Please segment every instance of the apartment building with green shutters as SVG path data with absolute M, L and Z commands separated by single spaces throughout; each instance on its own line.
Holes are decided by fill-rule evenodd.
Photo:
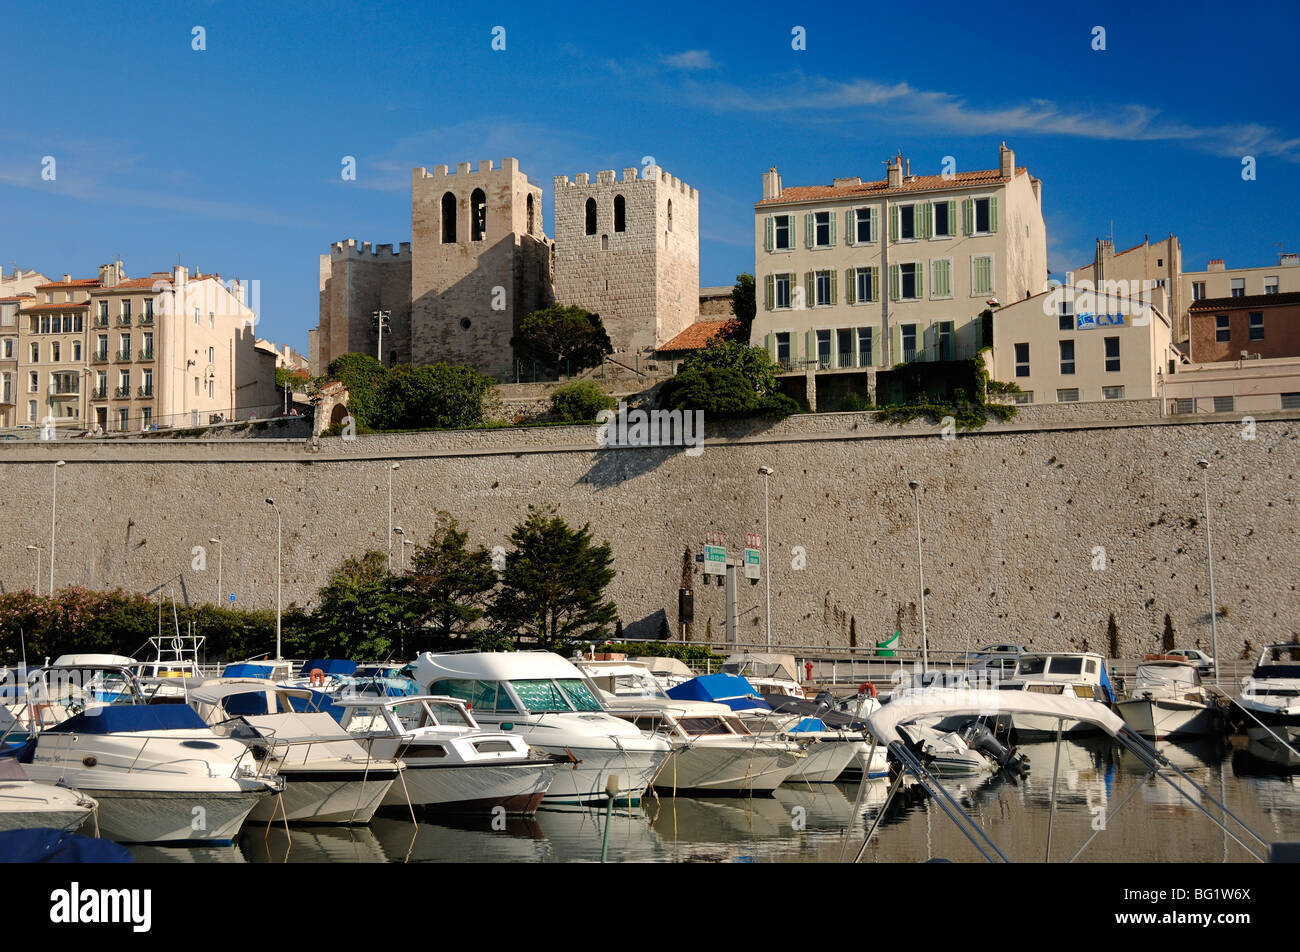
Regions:
M 889 367 L 906 361 L 971 358 L 993 341 L 983 339 L 989 325 L 977 319 L 984 309 L 1019 300 L 1044 290 L 1048 277 L 1040 181 L 1015 165 L 1013 151 L 1002 144 L 997 168 L 974 171 L 946 168 L 938 175 L 913 175 L 901 154 L 890 160 L 885 181 L 864 182 L 859 178 L 836 178 L 831 185 L 784 187 L 775 167 L 763 176 L 763 197 L 755 206 L 755 268 L 757 311 L 750 340 L 791 371 L 828 371 Z

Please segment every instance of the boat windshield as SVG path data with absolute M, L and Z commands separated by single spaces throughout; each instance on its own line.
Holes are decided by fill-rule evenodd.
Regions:
M 693 736 L 724 735 L 730 733 L 723 719 L 719 717 L 686 717 L 679 719 L 678 723 L 686 734 Z
M 1061 674 L 1076 675 L 1082 672 L 1083 659 L 1078 657 L 1058 657 L 1052 659 L 1050 668 L 1051 674 Z
M 1043 657 L 1037 657 L 1023 658 L 1022 656 L 1017 665 L 1016 672 L 1017 676 L 1038 675 L 1044 673 L 1047 665 L 1047 659 Z
M 583 711 L 602 711 L 600 703 L 583 682 L 577 678 L 554 681 L 549 679 L 537 679 L 515 680 L 509 682 L 515 693 L 528 711 L 534 713 Z

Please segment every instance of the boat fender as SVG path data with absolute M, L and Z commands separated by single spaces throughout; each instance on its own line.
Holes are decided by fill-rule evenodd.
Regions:
M 310 673 L 310 684 L 313 686 L 323 686 L 325 681 L 323 669 L 317 668 L 313 668 Z

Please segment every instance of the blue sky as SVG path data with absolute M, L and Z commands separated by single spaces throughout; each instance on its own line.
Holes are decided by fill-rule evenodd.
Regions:
M 835 176 L 884 177 L 884 160 L 901 148 L 915 173 L 936 173 L 947 154 L 960 169 L 993 168 L 1002 139 L 1043 183 L 1050 265 L 1057 273 L 1090 261 L 1095 238 L 1113 233 L 1118 248 L 1177 233 L 1188 270 L 1222 256 L 1230 267 L 1270 264 L 1281 250 L 1300 251 L 1300 113 L 1294 105 L 1294 38 L 1300 30 L 1300 7 L 1166 3 L 1148 12 L 1113 3 L 896 5 L 894 16 L 864 5 L 720 4 L 294 4 L 2 4 L 9 46 L 0 118 L 0 264 L 84 277 L 119 253 L 132 277 L 181 263 L 260 282 L 260 333 L 303 349 L 317 318 L 317 256 L 344 237 L 383 243 L 410 240 L 409 169 L 513 155 L 544 190 L 548 234 L 552 176 L 642 165 L 646 156 L 701 191 L 701 283 L 726 284 L 753 266 L 752 203 L 761 197 L 761 173 L 776 164 L 787 185 L 827 183 Z M 356 181 L 339 176 L 345 154 L 357 159 Z M 57 160 L 55 181 L 40 177 L 46 155 Z M 1245 155 L 1256 158 L 1256 180 L 1241 178 Z M 495 26 L 505 26 L 505 51 L 491 50 Z M 192 50 L 193 27 L 206 30 L 206 50 Z M 795 26 L 806 29 L 806 50 L 791 49 Z M 1105 28 L 1105 51 L 1091 49 L 1096 25 Z

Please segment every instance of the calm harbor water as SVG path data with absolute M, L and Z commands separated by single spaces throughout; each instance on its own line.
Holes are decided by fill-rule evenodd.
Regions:
M 774 797 L 670 797 L 662 791 L 639 809 L 618 809 L 608 825 L 608 862 L 799 862 L 839 860 L 843 848 L 851 860 L 886 796 L 886 780 L 867 782 L 858 816 L 853 815 L 858 784 L 782 786 Z M 504 830 L 493 830 L 490 816 L 412 821 L 409 815 L 378 816 L 367 828 L 294 827 L 287 837 L 284 828 L 246 827 L 235 846 L 216 849 L 132 847 L 138 862 L 599 862 L 606 825 L 604 810 L 543 810 L 534 819 L 509 819 Z M 1051 859 L 1059 863 L 1069 858 L 1129 792 L 1133 796 L 1079 857 L 1082 862 L 1208 863 L 1249 861 L 1251 857 L 1165 781 L 1145 776 L 1145 770 L 1102 738 L 1062 743 Z M 1242 738 L 1193 746 L 1160 744 L 1170 759 L 1267 841 L 1300 839 L 1300 775 L 1287 774 L 1251 756 Z M 1031 774 L 1015 785 L 1001 777 L 946 779 L 944 784 L 1010 860 L 1039 862 L 1045 859 L 1054 744 L 1022 745 L 1032 764 Z M 866 862 L 982 861 L 982 857 L 933 801 L 903 794 L 892 807 L 861 858 Z M 1217 811 L 1201 794 L 1183 784 L 1190 796 Z

